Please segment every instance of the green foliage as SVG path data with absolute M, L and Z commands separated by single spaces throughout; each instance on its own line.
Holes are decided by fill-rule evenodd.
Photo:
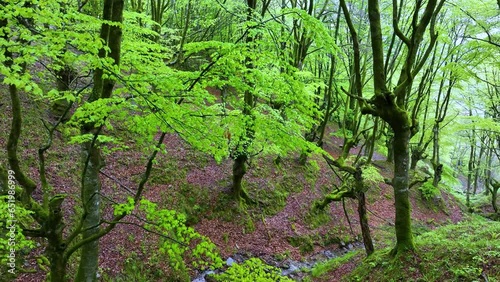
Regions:
M 327 260 L 319 263 L 314 266 L 311 271 L 311 276 L 315 278 L 326 276 L 327 273 L 333 271 L 343 264 L 348 262 L 352 260 L 360 254 L 360 251 L 352 251 L 354 252 L 349 252 L 342 256 Z
M 18 202 L 16 202 L 14 196 L 10 195 L 5 196 L 0 196 L 0 272 L 4 273 L 5 277 L 14 278 L 19 272 L 18 270 L 23 267 L 24 256 L 30 252 L 35 246 L 34 241 L 27 239 L 23 233 L 23 228 L 29 228 L 33 221 L 31 217 L 32 212 L 26 209 Z M 15 273 L 8 273 L 13 269 Z
M 369 166 L 363 166 L 362 168 L 362 172 L 363 184 L 368 187 L 378 186 L 380 182 L 384 182 L 384 178 L 376 167 L 372 165 L 367 165 Z
M 440 183 L 445 185 L 443 186 L 447 188 L 449 189 L 460 190 L 462 189 L 462 184 L 458 178 L 456 177 L 456 173 L 449 165 L 445 164 L 443 166 L 443 172 L 441 176 L 442 178 Z
M 302 24 L 305 30 L 307 30 L 307 34 L 314 41 L 315 47 L 322 48 L 329 54 L 336 54 L 340 51 L 331 35 L 331 31 L 328 30 L 325 26 L 325 24 L 315 17 L 308 14 L 307 10 L 301 9 L 294 8 L 296 9 L 283 9 L 282 12 L 285 13 L 289 13 L 293 19 L 301 20 L 301 24 Z
M 492 221 L 487 221 L 479 217 L 474 217 L 466 221 L 453 225 L 444 226 L 416 237 L 415 242 L 417 251 L 411 255 L 403 255 L 393 258 L 389 256 L 390 249 L 377 251 L 344 279 L 348 281 L 472 281 L 478 281 L 481 275 L 485 275 L 491 279 L 500 276 L 500 239 L 497 234 L 500 234 L 500 223 Z
M 251 216 L 247 214 L 245 217 L 244 224 L 243 233 L 245 234 L 249 234 L 254 232 L 256 228 L 255 227 L 254 221 L 253 221 Z
M 189 255 L 192 266 L 198 269 L 217 268 L 222 267 L 222 260 L 218 254 L 216 246 L 206 237 L 194 231 L 194 229 L 185 225 L 186 221 L 186 216 L 172 210 L 158 209 L 157 205 L 146 200 L 141 200 L 141 210 L 146 213 L 146 218 L 150 223 L 147 227 L 165 236 L 163 238 L 159 248 L 159 252 L 168 256 L 170 266 L 182 276 L 186 275 L 189 268 L 185 261 Z M 194 248 L 191 244 L 195 244 Z
M 423 198 L 426 200 L 430 200 L 439 195 L 440 195 L 440 190 L 432 184 L 432 181 L 427 181 L 418 188 L 421 193 Z
M 314 248 L 314 242 L 310 235 L 305 235 L 303 236 L 288 237 L 287 240 L 290 244 L 291 245 L 295 247 L 298 247 L 301 253 L 304 254 L 311 252 Z
M 313 203 L 310 209 L 305 218 L 305 222 L 312 228 L 317 228 L 326 224 L 327 224 L 332 221 L 332 219 L 328 209 L 323 208 L 323 209 L 319 208 L 315 203 Z
M 0 240 L 0 252 L 6 256 L 9 251 L 13 249 L 17 252 L 23 250 L 28 250 L 34 247 L 33 241 L 26 239 L 22 232 L 22 228 L 30 226 L 33 222 L 31 216 L 32 212 L 26 209 L 18 202 L 14 202 L 13 197 L 9 195 L 7 196 L 0 196 L 0 223 L 1 233 L 5 232 L 9 234 L 9 236 L 3 236 Z M 9 244 L 10 232 L 13 232 L 14 236 L 15 244 Z M 2 256 L 1 260 L 2 264 L 6 262 L 6 257 Z
M 180 186 L 181 192 L 175 197 L 173 205 L 178 205 L 178 208 L 176 209 L 186 214 L 187 218 L 186 224 L 193 225 L 197 223 L 201 220 L 208 210 L 210 206 L 209 190 L 203 187 L 198 186 L 194 185 L 184 184 Z
M 133 211 L 135 207 L 135 203 L 133 198 L 132 197 L 128 197 L 127 199 L 127 203 L 121 204 L 117 204 L 113 205 L 114 211 L 114 215 L 129 214 Z
M 223 273 L 219 274 L 213 275 L 216 281 L 223 282 L 231 282 L 235 281 L 246 282 L 276 282 L 278 281 L 283 282 L 294 281 L 281 275 L 280 269 L 266 264 L 261 260 L 257 258 L 250 258 L 242 264 L 235 263 Z
M 284 251 L 286 252 L 275 254 L 274 257 L 277 261 L 283 261 L 288 258 L 290 258 L 291 254 L 290 256 L 290 251 L 288 250 Z
M 288 197 L 290 193 L 285 186 L 279 184 L 271 187 L 270 191 L 262 189 L 257 190 L 258 192 L 259 200 L 262 201 L 265 206 L 265 210 L 264 212 L 268 215 L 272 215 L 277 213 L 283 209 L 286 205 Z

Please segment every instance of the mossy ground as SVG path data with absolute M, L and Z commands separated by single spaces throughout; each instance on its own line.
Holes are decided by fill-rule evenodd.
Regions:
M 342 279 L 345 281 L 491 281 L 500 281 L 500 222 L 488 221 L 478 217 L 473 217 L 463 222 L 438 228 L 433 231 L 427 232 L 415 238 L 416 250 L 394 257 L 390 257 L 390 247 L 385 249 L 376 251 L 373 255 L 366 259 L 351 273 Z

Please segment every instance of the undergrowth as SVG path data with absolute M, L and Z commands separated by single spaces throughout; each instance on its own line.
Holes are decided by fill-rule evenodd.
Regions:
M 423 234 L 415 238 L 416 251 L 393 257 L 389 256 L 390 248 L 377 251 L 367 259 L 348 276 L 343 279 L 347 281 L 491 281 L 499 281 L 500 273 L 500 222 L 487 221 L 479 217 L 474 217 L 466 221 L 455 225 L 445 226 Z
M 214 281 L 225 282 L 231 282 L 235 281 L 246 282 L 290 282 L 294 281 L 286 277 L 281 275 L 280 269 L 266 264 L 261 260 L 257 258 L 252 258 L 240 264 L 235 263 L 223 273 L 219 274 L 213 275 Z

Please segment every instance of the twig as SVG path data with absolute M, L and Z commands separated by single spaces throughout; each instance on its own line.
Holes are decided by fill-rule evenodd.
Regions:
M 100 173 L 108 178 L 112 180 L 116 183 L 121 187 L 125 189 L 128 192 L 133 195 L 135 194 L 132 190 L 125 185 L 120 182 L 115 178 L 111 176 L 104 172 L 105 171 L 100 170 L 99 173 Z

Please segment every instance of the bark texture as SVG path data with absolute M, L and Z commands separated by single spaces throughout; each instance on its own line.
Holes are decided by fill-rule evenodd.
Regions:
M 87 142 L 82 145 L 84 168 L 82 179 L 82 198 L 84 210 L 82 218 L 83 224 L 82 240 L 95 237 L 100 231 L 98 225 L 100 221 L 100 193 L 101 185 L 99 177 L 99 171 L 103 164 L 100 150 L 96 141 L 100 131 L 98 128 L 94 128 L 94 124 L 86 124 L 81 131 L 86 134 L 90 133 L 94 135 L 94 139 L 90 142 Z M 81 258 L 75 281 L 89 282 L 96 281 L 99 257 L 99 240 L 96 239 L 83 245 L 81 251 Z M 110 50 L 109 56 L 114 60 L 115 65 L 119 65 L 120 60 L 121 40 L 122 32 L 120 26 L 103 23 L 101 29 L 101 37 L 109 48 Z M 92 102 L 99 99 L 112 97 L 111 96 L 115 83 L 114 79 L 103 79 L 103 69 L 97 69 L 94 75 L 94 88 L 88 102 Z M 103 19 L 114 22 L 119 24 L 123 22 L 123 16 L 124 0 L 104 0 Z M 106 55 L 104 49 L 100 49 L 99 56 L 103 59 Z

